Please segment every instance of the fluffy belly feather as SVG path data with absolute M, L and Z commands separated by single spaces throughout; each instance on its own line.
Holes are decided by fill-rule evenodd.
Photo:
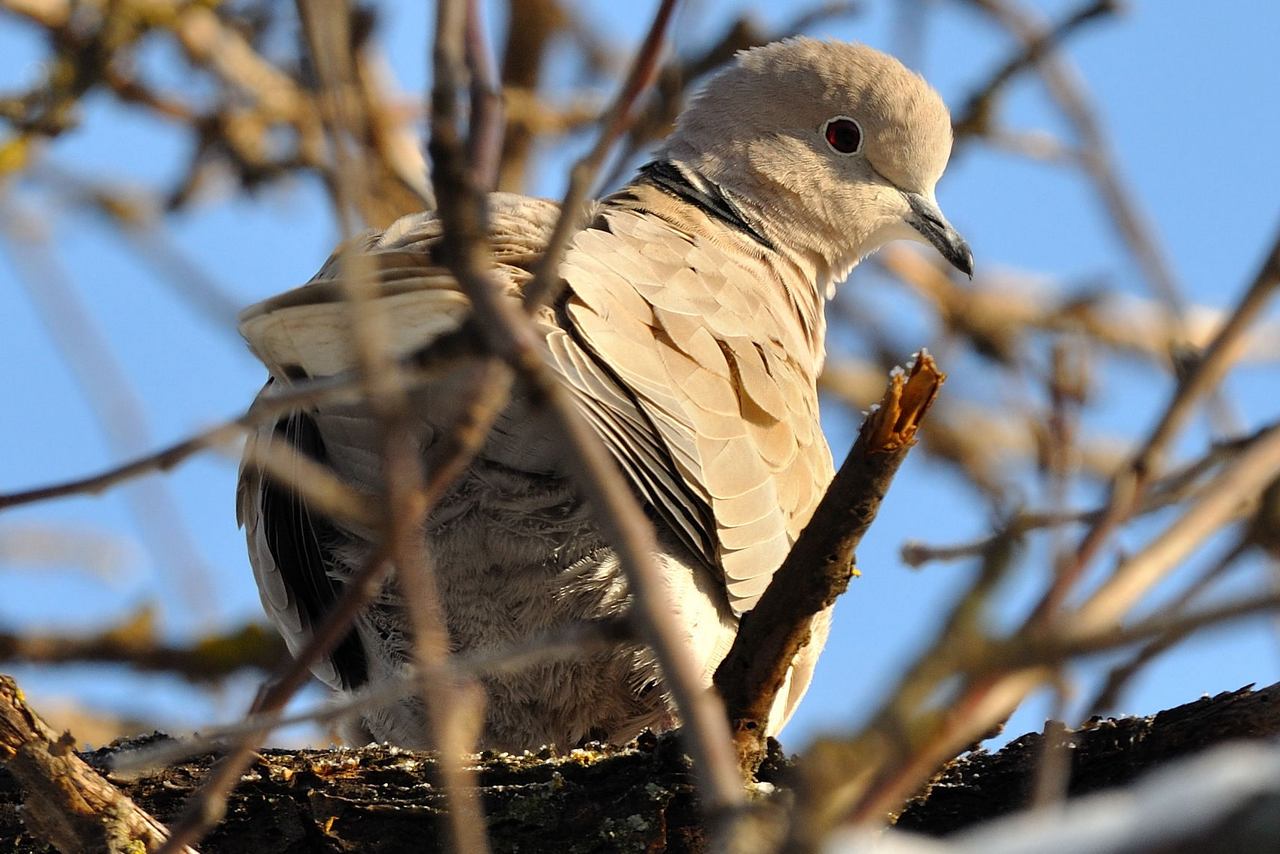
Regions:
M 628 608 L 628 592 L 614 553 L 603 541 L 566 478 L 517 471 L 498 464 L 478 462 L 442 503 L 441 510 L 429 520 L 425 534 L 435 568 L 454 653 L 483 653 L 512 649 L 568 624 L 617 615 Z M 676 723 L 652 653 L 639 644 L 589 652 L 483 678 L 487 700 L 478 730 L 480 746 L 508 750 L 535 749 L 546 743 L 569 747 L 585 740 L 626 741 L 646 728 L 667 729 Z M 661 556 L 677 619 L 704 668 L 706 683 L 731 642 L 737 623 L 706 570 L 664 552 Z M 410 624 L 394 582 L 359 625 L 374 682 L 402 673 L 413 654 L 404 629 Z M 366 735 L 410 747 L 427 744 L 423 710 L 418 698 L 408 697 L 364 714 L 359 723 Z M 351 554 L 343 562 L 358 567 L 359 555 Z

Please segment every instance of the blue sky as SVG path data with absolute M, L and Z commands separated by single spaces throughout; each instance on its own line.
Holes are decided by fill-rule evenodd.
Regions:
M 1154 226 L 1190 301 L 1229 307 L 1245 287 L 1280 222 L 1280 114 L 1273 105 L 1280 74 L 1280 5 L 1260 0 L 1223 4 L 1149 0 L 1074 37 L 1068 47 L 1098 108 L 1124 175 Z M 18 558 L 0 563 L 0 627 L 72 632 L 107 625 L 142 604 L 155 603 L 165 632 L 180 638 L 209 623 L 258 618 L 260 610 L 233 510 L 235 461 L 206 454 L 162 478 L 197 549 L 211 594 L 185 590 L 180 567 L 147 546 L 122 491 L 30 507 L 0 515 L 0 546 L 7 530 L 36 526 L 90 530 L 121 542 L 128 553 L 107 580 L 81 571 L 78 561 L 40 567 Z M 124 443 L 139 452 L 241 412 L 262 382 L 262 371 L 232 331 L 212 325 L 112 231 L 93 219 L 41 207 L 65 271 L 140 401 L 148 430 Z M 786 735 L 792 748 L 821 729 L 856 722 L 935 631 L 946 606 L 974 571 L 963 563 L 908 570 L 897 557 L 903 539 L 955 542 L 981 533 L 989 521 L 987 509 L 953 474 L 917 453 L 907 463 L 858 557 L 863 575 L 838 607 L 834 630 L 809 695 Z M 945 212 L 972 244 L 978 267 L 1028 269 L 1068 284 L 1101 281 L 1109 289 L 1143 295 L 1149 291 L 1090 188 L 1073 172 L 974 147 L 955 160 L 937 191 Z M 97 471 L 125 453 L 111 446 L 38 315 L 6 247 L 0 247 L 0 389 L 0 491 Z M 214 198 L 169 222 L 172 240 L 240 303 L 247 304 L 307 280 L 338 237 L 325 197 L 312 182 L 295 182 L 247 199 Z M 145 186 L 165 186 L 179 173 L 189 142 L 181 131 L 99 97 L 88 101 L 82 128 L 56 141 L 46 156 L 67 170 Z M 1212 692 L 1280 679 L 1280 653 L 1273 627 L 1258 621 L 1204 637 L 1149 668 L 1126 700 L 1125 711 L 1147 713 Z M 168 720 L 175 729 L 239 717 L 253 687 L 245 679 L 208 704 L 173 680 L 76 666 L 57 670 L 13 669 L 34 698 L 73 697 L 111 711 Z M 1012 49 L 992 27 L 958 3 L 931 2 L 918 66 L 954 108 Z M 1103 403 L 1087 422 L 1094 429 L 1141 436 L 1170 392 L 1170 379 L 1121 360 L 1106 360 L 1099 375 Z M 425 10 L 387 3 L 380 33 L 401 86 L 415 92 L 423 85 Z M 1227 386 L 1245 424 L 1255 426 L 1280 415 L 1280 369 L 1267 365 L 1237 370 Z M 0 90 L 11 90 L 39 78 L 41 52 L 28 29 L 0 19 Z M 867 299 L 902 314 L 903 357 L 937 335 L 924 316 L 858 271 L 841 298 Z M 868 1 L 865 14 L 813 32 L 895 50 L 893 3 Z M 1065 130 L 1031 77 L 1013 86 L 1001 112 L 1013 129 Z M 715 37 L 745 2 L 702 2 L 680 14 L 676 48 L 693 49 Z M 653 3 L 579 4 L 612 40 L 630 45 L 639 37 Z M 962 362 L 945 366 L 953 375 L 947 391 L 1003 405 L 1013 392 L 990 384 L 991 371 Z M 1044 583 L 1045 553 L 1033 547 L 1008 591 L 1011 610 Z M 847 448 L 856 425 L 831 407 L 825 426 L 838 459 Z M 1011 734 L 1039 728 L 1048 704 L 1041 697 L 1021 710 L 1008 727 Z M 182 81 L 180 63 L 159 49 L 146 57 L 147 67 L 168 81 Z M 1227 586 L 1237 591 L 1268 582 L 1267 568 L 1256 562 Z M 758 17 L 774 24 L 791 18 L 803 5 L 759 4 Z M 558 197 L 564 170 L 550 168 L 529 190 Z M 1180 448 L 1186 454 L 1203 445 L 1209 432 L 1197 424 Z M 1157 528 L 1144 523 L 1122 539 L 1130 549 Z M 1055 18 L 1073 4 L 1037 3 Z

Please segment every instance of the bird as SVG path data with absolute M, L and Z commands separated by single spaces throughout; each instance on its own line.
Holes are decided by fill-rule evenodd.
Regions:
M 742 51 L 686 104 L 669 136 L 627 184 L 594 203 L 559 264 L 562 294 L 531 316 L 541 356 L 580 414 L 598 436 L 655 527 L 658 561 L 682 640 L 700 664 L 705 687 L 835 474 L 830 450 L 820 427 L 817 383 L 825 355 L 824 305 L 858 262 L 892 239 L 929 243 L 958 271 L 972 277 L 972 251 L 942 213 L 934 191 L 951 155 L 952 131 L 948 107 L 924 79 L 885 53 L 858 43 L 797 37 Z M 554 422 L 518 383 L 478 455 L 426 519 L 421 532 L 435 567 L 451 652 L 492 653 L 576 622 L 625 614 L 630 596 L 616 553 L 574 485 Z M 378 423 L 364 402 L 352 399 L 298 409 L 251 434 L 237 490 L 237 514 L 265 611 L 295 654 L 377 544 L 375 533 L 316 512 L 298 493 L 257 466 L 254 450 L 265 446 L 322 463 L 347 482 L 376 493 L 382 483 Z M 438 257 L 444 228 L 436 212 L 424 210 L 341 247 L 308 283 L 244 310 L 239 330 L 270 373 L 263 396 L 301 380 L 337 375 L 354 367 L 339 276 L 353 252 L 377 280 L 373 307 L 384 312 L 391 351 L 406 354 L 465 323 L 470 303 Z M 623 743 L 644 731 L 678 727 L 678 715 L 651 651 L 637 641 L 487 676 L 478 747 L 507 750 L 574 747 L 593 740 Z M 410 620 L 393 573 L 388 584 L 313 674 L 338 694 L 353 694 L 404 676 L 412 659 Z M 532 277 L 560 211 L 556 202 L 496 191 L 486 196 L 494 274 L 506 299 L 519 299 Z M 431 380 L 410 394 L 411 432 L 426 472 L 439 464 L 468 381 L 455 371 Z M 411 692 L 357 714 L 343 734 L 358 743 L 379 740 L 410 748 L 430 745 L 422 702 Z M 830 609 L 813 618 L 812 640 L 794 659 L 769 719 L 769 735 L 781 731 L 807 689 L 830 625 Z

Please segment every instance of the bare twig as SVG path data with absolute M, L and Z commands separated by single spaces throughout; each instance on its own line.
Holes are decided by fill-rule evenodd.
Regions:
M 560 213 L 532 279 L 523 291 L 526 310 L 552 302 L 562 283 L 559 273 L 560 263 L 571 238 L 580 230 L 584 216 L 583 204 L 595 178 L 614 143 L 634 119 L 634 108 L 640 96 L 652 83 L 656 73 L 667 26 L 676 5 L 675 0 L 662 0 L 619 93 L 599 121 L 600 131 L 595 146 L 571 169 L 569 184 L 561 203 Z
M 22 505 L 82 494 L 97 494 L 154 471 L 168 471 L 201 451 L 226 445 L 240 437 L 244 431 L 270 423 L 283 416 L 309 405 L 350 398 L 360 385 L 360 377 L 347 373 L 329 377 L 306 380 L 281 387 L 259 397 L 245 414 L 216 425 L 177 442 L 94 474 L 40 487 L 9 493 L 0 493 L 0 510 Z M 472 326 L 465 323 L 457 332 L 444 335 L 417 351 L 406 356 L 402 363 L 407 391 L 411 391 L 467 358 L 473 358 L 482 349 Z
M 247 720 L 224 726 L 203 729 L 199 735 L 144 747 L 117 755 L 112 764 L 113 771 L 131 772 L 167 764 L 198 753 L 217 749 L 229 738 L 251 734 L 262 728 L 275 729 L 299 724 L 332 722 L 373 710 L 384 704 L 398 700 L 416 689 L 420 678 L 414 669 L 401 676 L 379 683 L 336 702 L 328 702 L 309 710 L 283 716 L 273 713 L 252 714 Z M 486 652 L 454 655 L 436 674 L 436 678 L 457 680 L 518 670 L 540 662 L 578 656 L 591 649 L 611 647 L 635 640 L 630 623 L 624 616 L 568 625 L 540 636 L 524 640 L 512 647 Z
M 116 453 L 125 454 L 149 443 L 147 419 L 132 383 L 95 322 L 76 294 L 75 286 L 58 263 L 39 223 L 11 208 L 0 219 L 6 246 L 22 274 L 26 289 L 61 357 L 65 360 L 93 412 L 107 442 Z M 168 485 L 154 479 L 138 483 L 128 494 L 129 507 L 156 562 L 179 581 L 177 589 L 193 613 L 210 618 L 212 572 L 204 563 Z
M 1280 427 L 1273 427 L 1248 449 L 1208 486 L 1196 502 L 1147 546 L 1120 564 L 1070 619 L 1076 629 L 1109 625 L 1118 620 L 1154 585 L 1194 549 L 1229 520 L 1240 517 L 1247 507 L 1273 480 L 1280 469 Z
M 356 616 L 380 588 L 390 563 L 386 551 L 380 548 L 355 575 L 345 583 L 343 594 L 319 626 L 313 630 L 311 640 L 286 666 L 284 674 L 260 695 L 250 712 L 266 715 L 277 715 L 296 691 L 309 679 L 311 666 L 334 649 L 348 631 Z M 269 733 L 269 725 L 265 724 L 244 735 L 214 767 L 188 802 L 185 810 L 171 829 L 170 845 L 183 845 L 202 836 L 220 820 L 225 810 L 226 799 L 252 760 L 256 748 Z M 160 854 L 177 854 L 177 847 L 163 848 Z
M 914 568 L 931 561 L 949 561 L 982 556 L 998 540 L 1019 538 L 1035 530 L 1073 524 L 1097 522 L 1107 511 L 1106 505 L 1088 510 L 1020 511 L 990 535 L 970 542 L 944 546 L 932 546 L 916 541 L 906 541 L 901 548 L 901 556 L 904 562 Z M 1205 478 L 1266 435 L 1276 425 L 1269 425 L 1247 436 L 1216 443 L 1200 458 L 1170 473 L 1152 484 L 1133 516 L 1145 515 L 1197 497 L 1206 485 Z
M 229 443 L 239 438 L 243 433 L 242 418 L 216 426 L 175 443 L 96 474 L 45 486 L 9 493 L 0 493 L 0 510 L 27 504 L 78 495 L 92 495 L 99 494 L 115 486 L 152 472 L 169 470 L 200 451 Z
M 1117 526 L 1129 517 L 1140 503 L 1150 480 L 1158 471 L 1167 447 L 1189 418 L 1199 400 L 1221 380 L 1232 363 L 1240 337 L 1262 311 L 1280 282 L 1280 234 L 1278 234 L 1251 286 L 1204 353 L 1178 385 L 1171 399 L 1140 449 L 1125 470 L 1116 476 L 1109 494 L 1106 513 L 1093 524 L 1079 545 L 1074 559 L 1059 572 L 1035 611 L 1036 620 L 1048 620 Z
M 1014 78 L 1042 60 L 1048 54 L 1056 50 L 1084 25 L 1119 11 L 1115 0 L 1096 0 L 1080 7 L 1051 28 L 1038 33 L 1025 41 L 1022 49 L 1010 58 L 968 96 L 965 105 L 953 121 L 956 137 L 960 139 L 974 135 L 985 135 L 993 124 L 996 99 Z
M 545 53 L 554 36 L 565 24 L 566 16 L 557 0 L 524 0 L 507 4 L 509 15 L 506 42 L 502 64 L 502 88 L 508 103 L 508 119 L 500 152 L 501 161 L 497 188 L 516 193 L 524 189 L 525 173 L 538 129 L 526 121 L 512 121 L 515 104 L 525 105 L 520 115 L 541 116 L 547 112 L 547 105 L 538 103 L 537 93 Z M 583 123 L 595 118 L 592 113 L 580 117 Z M 530 103 L 538 105 L 539 109 L 526 109 Z
M 475 185 L 488 191 L 496 188 L 501 159 L 504 134 L 503 106 L 497 78 L 485 33 L 481 7 L 477 0 L 468 0 L 465 29 L 466 62 L 471 70 L 470 93 L 470 122 L 467 157 L 473 171 Z
M 1110 669 L 1102 685 L 1088 705 L 1088 716 L 1100 715 L 1116 705 L 1123 690 L 1140 671 L 1158 657 L 1184 639 L 1184 634 L 1168 633 L 1156 637 L 1144 644 L 1132 657 Z M 1168 613 L 1175 614 L 1181 613 L 1240 557 L 1247 552 L 1251 544 L 1247 538 L 1241 538 L 1234 543 L 1168 606 L 1162 610 Z
M 1138 262 L 1153 290 L 1169 307 L 1176 317 L 1183 315 L 1183 298 L 1175 275 L 1148 220 L 1121 178 L 1095 110 L 1089 103 L 1079 79 L 1056 51 L 1051 38 L 1046 41 L 1046 30 L 1031 14 L 1004 0 L 964 0 L 1000 21 L 1022 41 L 1026 52 L 1038 54 L 1031 60 L 1043 77 L 1052 95 L 1059 104 L 1081 140 L 1080 158 L 1103 200 L 1108 212 Z M 1103 0 L 1086 6 L 1067 20 L 1086 20 L 1115 8 L 1101 8 L 1094 14 L 1089 14 L 1092 6 L 1115 7 L 1115 0 Z
M 599 439 L 572 406 L 543 363 L 532 330 L 517 306 L 502 297 L 488 273 L 489 261 L 484 241 L 485 203 L 462 164 L 462 149 L 455 124 L 446 120 L 455 114 L 454 94 L 462 78 L 462 56 L 437 39 L 432 113 L 434 118 L 431 146 L 434 179 L 447 236 L 442 245 L 445 262 L 472 303 L 473 315 L 493 352 L 508 362 L 536 396 L 545 402 L 563 432 L 565 447 L 583 495 L 605 537 L 617 551 L 634 600 L 633 611 L 644 639 L 653 649 L 684 723 L 685 743 L 692 754 L 702 787 L 704 804 L 713 816 L 742 804 L 744 796 L 730 750 L 723 712 L 713 696 L 701 688 L 699 670 L 673 626 L 654 555 L 656 550 L 652 528 Z M 661 33 L 671 5 L 669 1 L 663 3 L 629 79 L 642 84 L 661 44 Z M 551 266 L 544 292 L 544 298 L 559 280 L 557 268 Z M 562 212 L 563 229 L 573 229 L 564 213 L 572 209 L 567 204 Z M 526 292 L 526 305 L 540 304 Z M 554 237 L 546 250 L 551 258 Z
M 437 676 L 448 661 L 450 645 L 439 589 L 421 528 L 429 507 L 422 501 L 423 463 L 413 431 L 408 395 L 396 360 L 386 343 L 388 318 L 374 303 L 371 259 L 358 253 L 344 253 L 340 258 L 340 283 L 350 312 L 352 341 L 365 392 L 365 402 L 381 427 L 382 473 L 387 499 L 381 532 L 412 629 L 414 661 L 419 675 L 417 686 L 426 713 L 427 737 L 438 749 L 443 788 L 449 807 L 448 824 L 454 850 L 482 853 L 488 850 L 487 835 L 479 803 L 473 795 L 474 781 L 460 759 L 470 748 L 465 742 L 463 720 L 468 712 L 463 686 Z M 343 137 L 357 133 L 363 118 L 353 108 L 355 104 L 344 96 L 355 71 L 347 63 L 349 9 L 333 10 L 305 0 L 301 3 L 311 56 L 319 71 L 324 90 L 321 99 L 338 166 L 335 198 L 340 218 L 373 189 L 356 152 L 343 145 Z M 437 43 L 447 39 L 463 49 L 465 23 L 459 19 L 453 27 L 445 16 L 459 11 L 455 4 L 442 3 L 437 20 Z M 355 224 L 343 219 L 346 240 L 352 238 Z

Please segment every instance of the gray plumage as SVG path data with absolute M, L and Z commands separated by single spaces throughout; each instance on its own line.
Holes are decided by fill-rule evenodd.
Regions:
M 575 238 L 561 266 L 566 296 L 534 317 L 547 361 L 655 519 L 664 574 L 679 612 L 674 615 L 709 679 L 732 642 L 740 615 L 754 606 L 834 474 L 831 455 L 820 430 L 816 382 L 824 356 L 823 300 L 859 259 L 892 238 L 930 241 L 961 269 L 970 267 L 969 251 L 937 209 L 932 192 L 951 148 L 947 110 L 926 83 L 890 58 L 862 46 L 797 39 L 747 52 L 706 86 L 651 164 L 626 187 L 592 208 L 590 226 Z M 517 390 L 478 458 L 432 514 L 424 532 L 439 575 L 451 641 L 456 651 L 501 649 L 571 621 L 620 613 L 628 599 L 616 558 L 567 478 L 552 422 Z M 676 723 L 651 654 L 633 645 L 486 679 L 488 703 L 480 741 L 487 746 L 515 749 L 601 738 L 617 741 Z M 313 516 L 296 495 L 245 466 L 237 504 L 264 606 L 294 651 L 370 550 L 372 534 Z M 468 302 L 432 255 L 442 227 L 432 212 L 409 216 L 347 248 L 370 259 L 395 352 L 408 352 L 462 322 Z M 335 256 L 308 285 L 252 307 L 242 315 L 241 331 L 272 374 L 270 385 L 336 373 L 353 367 Z M 305 411 L 257 433 L 252 442 L 279 442 L 327 463 L 343 478 L 374 491 L 381 482 L 376 425 L 359 403 Z M 407 617 L 393 582 L 316 675 L 335 689 L 349 691 L 398 673 L 410 658 Z M 553 203 L 501 192 L 489 198 L 495 273 L 514 299 L 528 281 L 559 211 Z M 429 471 L 464 391 L 455 375 L 414 393 L 415 435 Z M 424 743 L 420 705 L 407 698 L 364 716 L 362 733 L 411 747 Z M 812 641 L 797 658 L 770 720 L 771 733 L 781 729 L 806 689 L 827 632 L 829 612 L 816 618 Z

